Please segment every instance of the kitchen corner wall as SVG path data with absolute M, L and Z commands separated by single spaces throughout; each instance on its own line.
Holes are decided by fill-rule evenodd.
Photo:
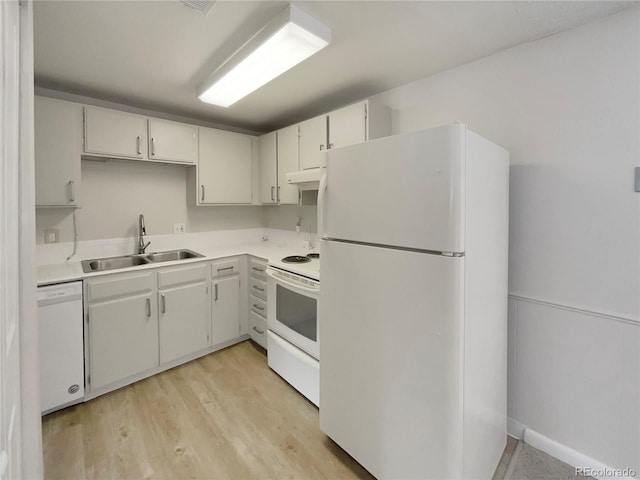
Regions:
M 534 42 L 528 43 L 384 93 L 376 98 L 392 108 L 393 133 L 402 133 L 458 121 L 508 149 L 511 154 L 510 196 L 509 335 L 509 416 L 512 421 L 561 444 L 560 452 L 549 448 L 559 456 L 573 450 L 608 466 L 640 468 L 640 194 L 633 191 L 633 171 L 640 158 L 640 8 L 633 7 L 605 19 Z
M 264 206 L 219 206 L 197 207 L 187 201 L 186 176 L 186 167 L 177 165 L 130 161 L 103 161 L 82 159 L 82 181 L 80 187 L 80 203 L 83 207 L 76 212 L 79 240 L 137 237 L 138 231 L 138 215 L 144 213 L 148 235 L 172 234 L 174 223 L 184 223 L 187 232 L 203 232 L 219 230 L 264 227 L 295 231 L 297 217 L 301 218 L 304 230 L 315 234 L 317 227 L 316 201 L 317 191 L 303 192 L 303 205 Z M 59 242 L 72 242 L 74 234 L 72 211 L 67 208 L 38 208 L 36 212 L 36 232 L 38 245 L 44 243 L 44 230 L 50 228 L 59 229 Z
M 295 230 L 296 222 L 299 217 L 302 227 L 300 232 L 306 232 L 310 231 L 313 234 L 317 232 L 317 191 L 302 191 L 302 206 L 294 205 L 268 206 L 264 208 L 265 227 L 286 230 Z
M 266 225 L 262 206 L 239 206 L 197 207 L 187 204 L 186 167 L 134 161 L 96 161 L 82 159 L 82 180 L 80 188 L 80 203 L 83 207 L 77 211 L 77 226 L 80 240 L 134 237 L 138 235 L 138 215 L 144 213 L 148 235 L 173 234 L 173 223 L 184 223 L 187 232 L 201 232 L 219 230 L 262 227 Z M 59 228 L 61 242 L 73 241 L 73 218 L 69 209 L 55 208 L 41 208 L 36 210 L 37 243 L 44 243 L 44 229 L 49 228 Z M 295 219 L 290 228 L 294 229 Z

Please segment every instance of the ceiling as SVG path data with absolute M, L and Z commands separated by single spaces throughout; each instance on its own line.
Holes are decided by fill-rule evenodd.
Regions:
M 328 47 L 227 109 L 203 103 L 196 98 L 196 90 L 214 70 L 213 66 L 224 59 L 288 4 L 281 1 L 218 1 L 207 17 L 176 0 L 152 1 L 35 1 L 34 6 L 35 69 L 36 85 L 259 132 L 287 125 L 345 104 L 520 44 L 571 28 L 638 3 L 634 1 L 340 1 L 300 1 L 295 4 L 332 28 L 332 42 Z

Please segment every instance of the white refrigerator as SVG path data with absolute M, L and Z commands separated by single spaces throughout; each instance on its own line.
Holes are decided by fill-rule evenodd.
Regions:
M 467 129 L 462 123 L 401 135 L 392 136 L 326 152 L 327 168 L 319 190 L 318 206 L 322 285 L 318 309 L 320 350 L 320 428 L 378 479 L 427 479 L 492 478 L 506 443 L 507 272 L 509 152 Z

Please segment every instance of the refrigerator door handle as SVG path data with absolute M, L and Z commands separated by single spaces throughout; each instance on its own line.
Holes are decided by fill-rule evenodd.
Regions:
M 325 238 L 324 233 L 324 206 L 326 194 L 327 184 L 327 175 L 325 172 L 321 177 L 319 185 L 317 203 L 318 214 L 317 223 L 317 233 L 319 239 Z

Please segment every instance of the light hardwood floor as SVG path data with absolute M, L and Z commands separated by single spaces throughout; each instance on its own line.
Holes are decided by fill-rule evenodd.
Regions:
M 141 479 L 146 478 L 189 479 L 343 479 L 352 478 L 369 479 L 373 477 L 319 430 L 318 409 L 267 367 L 265 352 L 250 342 L 246 341 L 85 403 L 47 416 L 43 420 L 45 479 Z

